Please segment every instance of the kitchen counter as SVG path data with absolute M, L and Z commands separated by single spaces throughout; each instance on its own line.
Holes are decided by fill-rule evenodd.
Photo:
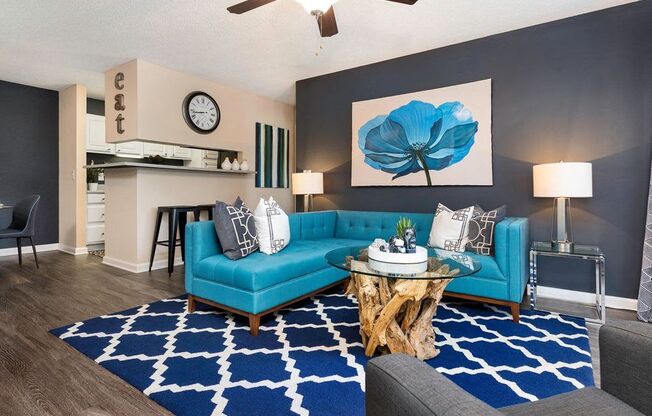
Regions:
M 153 238 L 166 241 L 168 230 L 168 217 L 164 215 L 160 235 L 154 237 L 158 207 L 164 206 L 187 205 L 192 206 L 214 204 L 216 200 L 230 202 L 239 197 L 252 207 L 256 207 L 261 198 L 267 199 L 271 196 L 282 205 L 287 212 L 294 211 L 294 199 L 289 188 L 257 188 L 254 178 L 254 171 L 230 171 L 212 168 L 160 165 L 127 161 L 113 163 L 93 164 L 92 168 L 104 168 L 104 184 L 105 198 L 102 202 L 103 212 L 99 213 L 104 223 L 104 233 L 105 255 L 102 263 L 136 273 L 148 270 Z M 154 258 L 153 269 L 163 268 L 167 267 L 167 247 L 159 246 Z M 98 214 L 95 210 L 87 210 L 87 217 Z M 182 251 L 177 247 L 175 255 L 180 256 Z M 178 265 L 182 261 L 179 256 L 174 262 Z M 195 220 L 191 213 L 188 220 Z M 201 216 L 206 219 L 206 211 Z M 102 208 L 88 206 L 97 210 Z
M 85 165 L 84 168 L 101 168 L 105 169 L 124 168 L 137 168 L 156 169 L 180 171 L 193 171 L 205 173 L 239 174 L 254 174 L 257 172 L 250 170 L 245 171 L 239 170 L 226 170 L 222 169 L 206 168 L 182 166 L 155 164 L 132 162 L 115 162 L 113 163 L 109 163 L 89 165 Z

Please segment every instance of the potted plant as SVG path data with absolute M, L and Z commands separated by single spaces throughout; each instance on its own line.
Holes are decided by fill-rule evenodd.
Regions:
M 98 189 L 98 181 L 99 175 L 102 171 L 102 169 L 100 168 L 87 168 L 87 178 L 88 190 L 91 192 L 96 192 Z

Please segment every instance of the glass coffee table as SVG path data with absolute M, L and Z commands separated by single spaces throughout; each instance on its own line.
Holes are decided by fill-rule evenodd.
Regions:
M 435 345 L 435 334 L 432 321 L 441 298 L 446 287 L 452 279 L 471 275 L 480 270 L 481 264 L 468 255 L 440 250 L 428 249 L 428 268 L 425 272 L 416 274 L 384 273 L 373 269 L 368 265 L 367 246 L 362 247 L 344 247 L 328 252 L 325 257 L 330 265 L 351 272 L 351 279 L 346 293 L 356 295 L 358 301 L 360 324 L 360 332 L 366 355 L 370 357 L 378 353 L 403 353 L 425 361 L 438 355 Z

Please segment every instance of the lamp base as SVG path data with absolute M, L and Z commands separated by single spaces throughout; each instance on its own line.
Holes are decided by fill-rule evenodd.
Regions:
M 572 242 L 560 242 L 552 241 L 552 249 L 559 252 L 569 253 L 573 252 L 574 248 L 574 243 Z
M 552 237 L 552 249 L 556 251 L 568 253 L 573 251 L 573 245 L 570 205 L 570 198 L 562 197 L 558 197 L 554 199 L 553 210 Z

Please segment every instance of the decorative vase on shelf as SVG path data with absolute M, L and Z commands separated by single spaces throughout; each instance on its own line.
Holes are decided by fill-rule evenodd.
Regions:
M 232 161 L 231 169 L 234 170 L 240 170 L 240 165 L 237 159 L 234 159 L 233 163 Z
M 225 170 L 231 170 L 232 166 L 231 162 L 230 162 L 229 158 L 225 158 L 221 165 L 221 168 Z
M 240 170 L 244 171 L 248 171 L 249 170 L 249 166 L 247 160 L 245 159 L 240 165 Z

